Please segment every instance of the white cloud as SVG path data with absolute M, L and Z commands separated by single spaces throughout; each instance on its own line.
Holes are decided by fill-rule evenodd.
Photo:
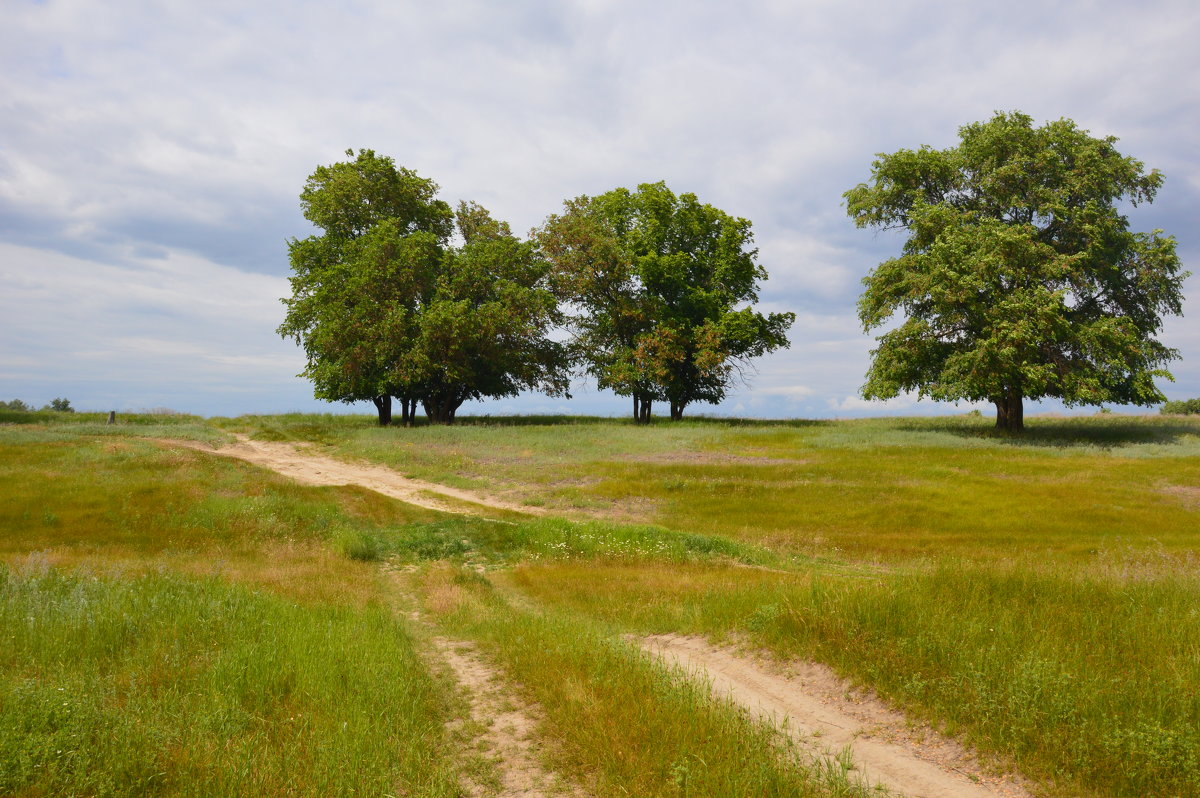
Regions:
M 1118 135 L 1121 149 L 1169 176 L 1159 202 L 1134 217 L 1141 230 L 1160 225 L 1178 236 L 1183 257 L 1194 262 L 1200 247 L 1191 219 L 1200 189 L 1193 133 L 1200 124 L 1200 57 L 1193 43 L 1200 7 L 1180 0 L 1133 4 L 1079 0 L 1052 6 L 1025 0 L 1000 6 L 938 2 L 685 3 L 581 2 L 315 3 L 48 2 L 8 4 L 0 34 L 0 260 L 6 288 L 0 302 L 0 363 L 13 387 L 58 384 L 104 360 L 113 386 L 154 373 L 189 380 L 191 408 L 228 407 L 220 397 L 249 372 L 267 404 L 308 402 L 294 347 L 276 338 L 288 236 L 308 234 L 296 197 L 312 168 L 340 158 L 345 147 L 371 147 L 441 183 L 446 199 L 475 198 L 522 231 L 536 225 L 565 198 L 658 179 L 752 221 L 770 279 L 761 291 L 765 309 L 799 311 L 792 349 L 761 360 L 753 387 L 729 398 L 729 409 L 757 395 L 758 412 L 832 412 L 861 384 L 871 343 L 854 320 L 859 278 L 900 246 L 895 237 L 854 230 L 841 205 L 841 192 L 867 178 L 875 152 L 954 142 L 957 127 L 1001 109 L 1023 109 L 1040 119 L 1069 116 L 1099 135 Z M 1183 352 L 1174 389 L 1200 393 L 1199 343 L 1186 322 L 1169 321 L 1165 333 Z M 624 402 L 593 391 L 570 406 L 609 406 L 624 413 Z M 771 392 L 788 385 L 812 388 L 802 400 Z
M 794 400 L 804 399 L 813 396 L 815 392 L 813 388 L 803 385 L 786 385 L 778 386 L 761 387 L 755 390 L 756 395 L 765 396 L 776 396 Z

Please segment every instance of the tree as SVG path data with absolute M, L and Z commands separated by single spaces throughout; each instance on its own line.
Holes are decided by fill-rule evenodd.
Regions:
M 661 183 L 640 185 L 635 193 L 621 187 L 596 197 L 583 196 L 565 202 L 563 214 L 550 216 L 536 236 L 552 265 L 556 290 L 579 312 L 570 318 L 575 356 L 604 388 L 632 398 L 635 421 L 648 422 L 653 400 L 668 401 L 672 420 L 681 418 L 685 407 L 694 401 L 720 402 L 749 359 L 788 345 L 786 334 L 795 317 L 790 313 L 763 315 L 751 309 L 766 271 L 757 263 L 750 222 L 699 202 L 694 194 L 676 195 Z
M 1118 154 L 1113 137 L 1095 138 L 1066 118 L 1034 129 L 1030 116 L 1015 111 L 960 128 L 958 146 L 938 151 L 927 146 L 877 156 L 870 181 L 844 193 L 849 214 L 859 227 L 907 230 L 901 256 L 882 262 L 866 277 L 858 308 L 865 332 L 877 329 L 901 314 L 905 320 L 879 337 L 863 391 L 864 398 L 891 398 L 906 390 L 937 400 L 990 401 L 997 407 L 997 429 L 1023 430 L 1023 400 L 1057 396 L 1069 406 L 1107 402 L 1155 404 L 1164 400 L 1152 379 L 1172 376 L 1162 367 L 1179 354 L 1156 340 L 1163 315 L 1181 313 L 1182 273 L 1173 238 L 1155 232 L 1132 233 L 1118 203 L 1151 202 L 1163 179 L 1157 169 L 1145 174 L 1142 162 Z
M 300 196 L 304 216 L 324 233 L 289 241 L 293 296 L 283 300 L 288 310 L 278 332 L 297 341 L 305 350 L 307 365 L 302 375 L 313 381 L 315 397 L 329 401 L 373 401 L 381 426 L 391 423 L 392 396 L 401 397 L 403 423 L 411 423 L 416 387 L 394 371 L 394 355 L 408 334 L 409 317 L 416 310 L 422 286 L 431 281 L 453 229 L 453 214 L 448 204 L 436 199 L 437 184 L 369 150 L 345 151 L 355 160 L 318 167 L 308 179 Z
M 65 398 L 55 398 L 43 409 L 57 412 L 74 413 L 75 411 L 71 405 L 69 400 Z
M 305 216 L 325 233 L 289 242 L 293 295 L 284 301 L 289 311 L 278 333 L 295 339 L 305 350 L 308 361 L 303 375 L 313 380 L 316 397 L 332 401 L 374 401 L 381 426 L 391 422 L 391 398 L 400 398 L 403 423 L 410 424 L 421 401 L 431 422 L 450 423 L 464 400 L 510 395 L 532 386 L 561 394 L 566 388 L 562 347 L 547 340 L 548 331 L 558 321 L 556 298 L 543 286 L 548 268 L 529 243 L 522 243 L 479 205 L 460 203 L 457 213 L 436 197 L 437 185 L 368 150 L 360 151 L 354 161 L 316 169 L 300 195 Z M 464 241 L 458 248 L 449 244 L 456 229 Z

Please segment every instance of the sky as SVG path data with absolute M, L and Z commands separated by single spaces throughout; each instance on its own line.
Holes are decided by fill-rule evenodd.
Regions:
M 79 410 L 169 409 L 206 415 L 302 411 L 371 412 L 371 404 L 335 405 L 313 400 L 300 349 L 276 334 L 290 290 L 286 241 L 314 232 L 301 215 L 298 194 L 315 166 L 341 161 L 347 148 L 370 148 L 439 183 L 443 200 L 477 200 L 519 232 L 536 227 L 568 198 L 656 180 L 753 223 L 760 261 L 770 276 L 760 290 L 761 310 L 795 312 L 790 348 L 755 361 L 755 373 L 722 404 L 691 407 L 688 412 L 777 418 L 956 413 L 970 408 L 903 397 L 884 403 L 859 398 L 873 343 L 856 318 L 861 280 L 881 261 L 898 253 L 902 238 L 853 227 L 841 193 L 868 178 L 875 154 L 922 146 L 953 147 L 959 126 L 1017 109 L 1042 122 L 1067 117 L 1096 136 L 1118 136 L 1118 150 L 1166 174 L 1156 201 L 1128 211 L 1132 229 L 1174 234 L 1185 268 L 1200 273 L 1200 47 L 1200 5 L 1191 0 L 1129 2 L 706 2 L 559 0 L 491 2 L 130 2 L 126 0 L 0 0 L 0 397 L 39 405 L 64 396 Z M 1200 397 L 1200 275 L 1185 282 L 1184 317 L 1167 318 L 1160 339 L 1181 353 L 1160 387 L 1169 398 Z M 581 379 L 569 401 L 534 394 L 467 405 L 460 414 L 625 414 L 627 402 Z M 1026 413 L 1062 411 L 1056 402 L 1040 402 Z

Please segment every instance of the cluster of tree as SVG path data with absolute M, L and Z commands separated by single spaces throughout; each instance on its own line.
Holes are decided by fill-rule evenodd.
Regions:
M 300 197 L 306 215 L 324 234 L 290 242 L 293 293 L 280 334 L 296 338 L 309 356 L 306 371 L 321 399 L 375 401 L 383 425 L 390 421 L 391 397 L 398 397 L 407 423 L 419 401 L 434 422 L 450 422 L 462 401 L 534 389 L 565 396 L 572 371 L 591 374 L 601 387 L 632 398 L 634 419 L 647 421 L 654 401 L 668 402 L 673 420 L 692 402 L 720 402 L 751 359 L 787 345 L 793 313 L 760 314 L 753 308 L 765 271 L 756 259 L 750 223 L 657 183 L 569 200 L 524 242 L 477 204 L 461 203 L 455 211 L 436 197 L 437 185 L 365 149 L 354 160 L 316 169 Z M 866 332 L 882 327 L 862 395 L 883 400 L 907 391 L 938 400 L 991 401 L 1003 430 L 1022 430 L 1025 399 L 1058 398 L 1066 404 L 1158 404 L 1165 399 L 1154 383 L 1178 353 L 1157 340 L 1164 316 L 1181 314 L 1184 273 L 1170 235 L 1132 232 L 1120 206 L 1152 201 L 1164 177 L 1116 151 L 1114 138 L 1095 138 L 1066 119 L 1034 127 L 1031 117 L 1015 111 L 959 128 L 959 145 L 942 150 L 925 147 L 877 156 L 870 180 L 844 193 L 848 212 L 857 226 L 908 231 L 901 255 L 882 262 L 865 279 L 858 313 Z M 560 326 L 571 333 L 564 342 L 549 337 Z
M 64 398 L 56 398 L 40 409 L 44 412 L 48 411 L 72 413 L 76 411 L 71 406 L 69 400 Z M 0 401 L 0 410 L 4 410 L 22 412 L 31 412 L 35 411 L 35 407 L 18 399 L 14 399 L 8 402 Z
M 1161 414 L 1176 415 L 1200 415 L 1200 398 L 1192 398 L 1194 399 L 1167 401 L 1163 404 L 1160 410 Z
M 1114 138 L 1094 138 L 1067 119 L 1034 128 L 1029 115 L 998 112 L 991 120 L 961 127 L 958 146 L 940 151 L 927 147 L 877 156 L 870 181 L 845 193 L 849 214 L 858 226 L 908 231 L 902 254 L 878 265 L 865 280 L 858 313 L 866 331 L 889 324 L 898 315 L 906 318 L 878 338 L 863 395 L 883 399 L 909 390 L 939 400 L 986 400 L 997 406 L 997 428 L 1022 430 L 1024 398 L 1059 397 L 1067 406 L 1108 402 L 1153 405 L 1164 400 L 1153 379 L 1172 377 L 1163 367 L 1179 354 L 1156 340 L 1164 315 L 1180 313 L 1184 278 L 1173 240 L 1160 232 L 1132 233 L 1118 203 L 1151 202 L 1164 177 L 1156 170 L 1146 173 L 1141 162 L 1117 153 Z
M 597 377 L 600 386 L 633 398 L 636 419 L 648 421 L 653 400 L 669 402 L 673 419 L 692 401 L 719 402 L 750 358 L 786 345 L 792 314 L 761 315 L 751 308 L 766 271 L 756 262 L 749 222 L 700 203 L 693 194 L 675 195 L 661 183 L 572 200 L 526 242 L 476 203 L 460 202 L 456 209 L 436 198 L 437 185 L 366 149 L 348 161 L 317 168 L 300 194 L 304 216 L 323 232 L 289 244 L 293 293 L 279 334 L 297 340 L 307 355 L 306 371 L 318 398 L 334 401 L 374 401 L 381 425 L 390 423 L 393 397 L 400 401 L 403 423 L 410 423 L 419 402 L 433 423 L 451 423 L 459 406 L 468 399 L 498 398 L 534 388 L 553 396 L 567 395 L 571 374 L 583 370 Z M 574 333 L 564 342 L 550 337 L 560 327 Z
M 548 267 L 532 243 L 521 241 L 479 205 L 461 202 L 456 210 L 436 197 L 438 185 L 365 149 L 351 161 L 320 167 L 307 180 L 301 199 L 305 217 L 325 232 L 289 243 L 293 290 L 279 334 L 294 338 L 305 350 L 308 362 L 303 374 L 313 381 L 316 397 L 333 401 L 374 401 L 381 425 L 391 423 L 393 396 L 400 401 L 403 423 L 410 423 L 420 402 L 431 422 L 450 423 L 464 400 L 512 395 L 524 389 L 538 389 L 553 395 L 564 395 L 568 386 L 566 347 L 547 336 L 561 320 L 556 299 L 548 288 Z

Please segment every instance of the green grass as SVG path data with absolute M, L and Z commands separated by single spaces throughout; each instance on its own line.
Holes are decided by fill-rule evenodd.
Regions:
M 302 606 L 210 578 L 197 580 L 166 574 L 118 577 L 59 572 L 33 560 L 18 569 L 0 568 L 0 793 L 8 795 L 304 795 L 413 794 L 448 797 L 459 795 L 442 728 L 447 713 L 440 687 L 425 672 L 409 640 L 387 610 Z
M 519 693 L 545 710 L 542 738 L 563 772 L 605 794 L 833 794 L 846 785 L 812 774 L 783 751 L 777 738 L 635 653 L 620 635 L 684 631 L 823 662 L 1031 777 L 1046 796 L 1200 795 L 1200 581 L 1200 420 L 1180 417 L 1031 419 L 1025 436 L 998 435 L 987 420 L 970 417 L 786 423 L 697 419 L 639 427 L 620 419 L 467 419 L 455 427 L 377 428 L 370 417 L 300 416 L 188 419 L 110 427 L 84 417 L 39 419 L 35 412 L 19 423 L 0 417 L 0 555 L 13 563 L 32 550 L 59 566 L 126 570 L 103 584 L 162 578 L 234 590 L 305 613 L 379 613 L 397 599 L 374 565 L 449 562 L 455 567 L 421 566 L 415 579 L 432 615 L 451 633 L 471 638 L 512 678 Z M 512 496 L 577 518 L 474 519 L 414 509 L 362 489 L 304 487 L 243 464 L 146 440 L 179 436 L 219 444 L 233 433 L 308 443 L 331 455 L 384 463 L 415 477 Z
M 784 561 L 764 549 L 719 537 L 676 532 L 653 526 L 574 521 L 550 518 L 523 518 L 519 522 L 460 516 L 450 516 L 428 523 L 414 523 L 394 528 L 346 529 L 334 535 L 334 544 L 347 556 L 357 560 L 408 563 L 442 560 L 492 568 L 542 560 L 572 560 L 641 562 L 656 561 L 679 562 L 724 559 L 753 565 L 780 564 Z
M 48 411 L 21 412 L 0 410 L 0 428 L 8 427 L 9 440 L 40 441 L 64 440 L 80 434 L 125 438 L 129 437 L 170 438 L 196 440 L 211 443 L 217 443 L 229 440 L 229 436 L 200 417 L 182 414 L 126 413 L 118 414 L 116 424 L 108 425 L 108 413 L 67 413 Z
M 369 533 L 435 520 L 438 514 L 399 503 L 358 487 L 303 487 L 273 473 L 240 462 L 132 437 L 96 436 L 84 427 L 57 430 L 53 439 L 40 438 L 38 429 L 0 428 L 0 484 L 4 485 L 0 511 L 0 558 L 46 549 L 55 561 L 69 565 L 84 562 L 149 562 L 206 574 L 215 570 L 277 588 L 295 597 L 310 596 L 340 601 L 371 590 L 327 544 L 331 538 L 344 534 Z
M 438 514 L 396 502 L 361 488 L 309 488 L 240 462 L 159 444 L 141 436 L 80 424 L 0 427 L 0 559 L 0 674 L 0 795 L 335 795 L 368 794 L 458 795 L 456 747 L 444 739 L 444 724 L 461 713 L 445 686 L 430 675 L 394 610 L 396 596 L 376 568 L 341 556 L 332 540 L 351 531 L 368 533 L 434 520 Z M 220 431 L 181 425 L 194 439 L 221 438 Z

